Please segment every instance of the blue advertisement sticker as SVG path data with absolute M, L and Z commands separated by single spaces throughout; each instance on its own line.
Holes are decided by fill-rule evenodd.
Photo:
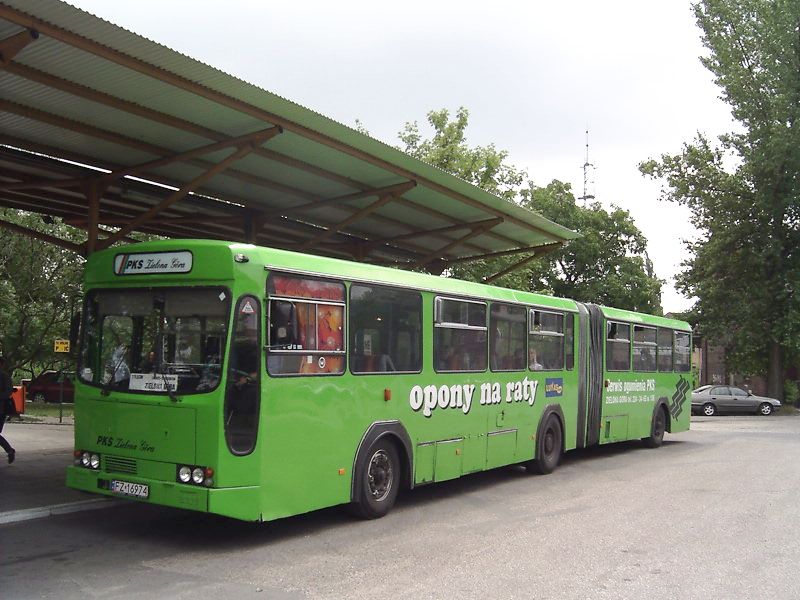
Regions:
M 546 378 L 545 385 L 545 397 L 561 397 L 563 394 L 563 378 Z

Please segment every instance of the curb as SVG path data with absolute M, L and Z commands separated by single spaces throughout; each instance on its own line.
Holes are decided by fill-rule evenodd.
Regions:
M 81 511 L 99 509 L 109 507 L 117 503 L 116 499 L 106 498 L 99 498 L 55 505 L 10 511 L 0 513 L 0 524 L 5 524 L 12 523 L 58 515 L 67 514 Z

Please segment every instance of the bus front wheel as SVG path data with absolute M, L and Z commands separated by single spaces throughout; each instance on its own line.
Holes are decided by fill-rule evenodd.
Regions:
M 549 474 L 555 469 L 560 461 L 562 450 L 562 443 L 563 435 L 559 419 L 554 415 L 550 415 L 537 441 L 536 458 L 525 465 L 526 469 L 530 472 L 541 474 Z
M 384 438 L 376 441 L 364 455 L 358 468 L 357 475 L 360 479 L 353 507 L 355 514 L 361 518 L 372 519 L 383 517 L 390 511 L 396 500 L 401 479 L 400 464 L 396 447 L 390 440 Z

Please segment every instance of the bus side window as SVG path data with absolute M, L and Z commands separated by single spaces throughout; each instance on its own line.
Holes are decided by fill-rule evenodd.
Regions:
M 415 291 L 364 284 L 353 284 L 350 288 L 349 320 L 351 335 L 349 352 L 351 372 L 361 374 L 384 373 L 388 372 L 415 373 L 421 371 L 421 294 Z
M 526 311 L 525 307 L 496 303 L 492 303 L 490 314 L 490 367 L 492 371 L 520 371 L 526 369 Z
M 671 372 L 673 369 L 673 332 L 671 329 L 659 328 L 657 333 L 658 339 L 658 372 Z
M 297 315 L 294 303 L 288 301 L 278 300 L 272 300 L 270 303 L 270 349 L 290 349 L 297 344 L 297 336 L 298 328 Z
M 565 361 L 564 313 L 533 309 L 529 309 L 529 327 L 528 346 L 529 350 L 528 365 L 529 370 L 563 370 Z
M 674 357 L 675 372 L 689 372 L 691 369 L 691 337 L 689 333 L 675 332 Z
M 655 328 L 637 325 L 634 325 L 633 356 L 634 370 L 640 372 L 656 372 L 656 366 L 657 333 Z
M 631 363 L 630 324 L 607 321 L 607 328 L 606 357 L 606 369 L 609 371 L 630 371 Z
M 341 282 L 272 272 L 267 281 L 270 312 L 267 370 L 271 376 L 298 375 L 326 375 L 343 373 L 344 367 L 345 285 Z
M 485 371 L 488 363 L 486 303 L 477 301 L 437 297 L 435 301 L 434 350 L 434 366 L 438 372 L 476 372 Z

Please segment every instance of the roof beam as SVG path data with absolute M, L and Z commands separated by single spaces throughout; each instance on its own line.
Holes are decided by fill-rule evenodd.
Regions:
M 34 40 L 38 39 L 39 33 L 34 29 L 29 29 L 7 37 L 0 42 L 0 68 L 4 68 L 11 64 L 16 55 Z
M 264 215 L 267 218 L 278 216 L 286 216 L 318 208 L 332 204 L 344 204 L 353 201 L 375 196 L 389 195 L 396 197 L 413 188 L 417 185 L 415 181 L 409 181 L 380 188 L 370 189 L 360 192 L 332 198 L 324 199 L 292 207 L 286 207 L 279 209 L 265 212 Z
M 225 140 L 184 152 L 175 154 L 137 165 L 120 169 L 103 176 L 107 180 L 113 180 L 128 176 L 138 175 L 147 171 L 176 162 L 190 161 L 191 159 L 234 146 L 240 147 L 252 143 L 262 144 L 283 132 L 280 127 L 270 127 L 268 129 Z
M 70 250 L 77 253 L 82 253 L 82 246 L 73 242 L 66 240 L 13 223 L 0 219 L 0 227 L 7 229 L 14 232 Z
M 495 226 L 503 222 L 503 220 L 501 218 L 486 221 L 481 224 L 470 227 L 470 232 L 460 238 L 455 240 L 443 247 L 427 255 L 415 263 L 416 266 L 423 267 L 438 259 L 447 260 L 444 256 L 449 250 L 463 244 L 470 239 L 488 231 Z
M 556 242 L 554 243 L 546 244 L 535 246 L 522 247 L 508 250 L 457 258 L 448 260 L 448 263 L 452 265 L 479 260 L 496 258 L 529 252 L 536 252 L 538 257 L 559 250 L 565 246 L 567 242 Z
M 302 244 L 299 250 L 304 251 L 335 234 L 342 232 L 351 224 L 372 213 L 381 207 L 395 199 L 394 195 L 385 195 L 356 212 L 346 219 L 336 224 L 329 227 L 328 230 L 316 237 L 309 240 Z
M 240 148 L 196 178 L 191 181 L 165 199 L 159 204 L 121 228 L 113 235 L 102 242 L 101 248 L 108 247 L 132 231 L 139 225 L 148 221 L 159 213 L 180 200 L 192 191 L 201 186 L 210 179 L 227 168 L 232 164 L 252 152 L 253 146 L 247 145 Z

